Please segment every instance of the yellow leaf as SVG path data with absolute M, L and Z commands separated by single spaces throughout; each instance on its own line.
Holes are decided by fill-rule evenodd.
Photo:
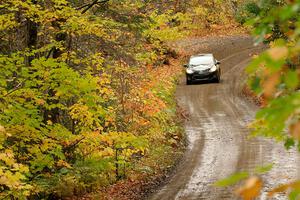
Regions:
M 276 61 L 279 60 L 286 58 L 288 54 L 288 49 L 285 47 L 275 47 L 273 48 L 272 48 L 267 51 L 269 56 L 274 60 Z
M 286 192 L 287 190 L 291 188 L 296 189 L 300 189 L 300 181 L 296 182 L 294 182 L 286 184 L 281 185 L 278 187 L 272 190 L 268 193 L 268 197 L 271 197 L 278 193 Z
M 247 180 L 246 180 L 245 184 L 236 191 L 236 192 L 239 196 L 243 198 L 243 200 L 252 200 L 259 196 L 263 184 L 260 178 L 258 177 L 251 177 Z
M 36 99 L 36 103 L 39 105 L 44 105 L 45 103 L 46 102 L 42 99 Z
M 57 166 L 60 167 L 65 167 L 70 169 L 71 168 L 72 168 L 70 164 L 63 160 L 59 160 L 57 163 Z
M 0 132 L 5 132 L 5 128 L 4 127 L 0 125 Z

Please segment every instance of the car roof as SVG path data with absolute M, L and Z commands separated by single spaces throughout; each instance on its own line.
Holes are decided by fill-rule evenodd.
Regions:
M 213 57 L 213 54 L 199 54 L 191 56 L 191 58 L 200 57 Z
M 191 56 L 190 60 L 190 64 L 192 61 L 192 63 L 197 64 L 201 64 L 202 62 L 205 63 L 213 62 L 214 60 L 214 58 L 212 54 L 200 54 L 192 56 Z

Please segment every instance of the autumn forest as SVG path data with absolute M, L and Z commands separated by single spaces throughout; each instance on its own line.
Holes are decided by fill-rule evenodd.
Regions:
M 265 45 L 268 49 L 260 55 L 255 55 L 253 60 L 246 70 L 248 78 L 244 86 L 252 98 L 259 99 L 261 109 L 249 126 L 253 135 L 272 138 L 280 142 L 288 148 L 300 148 L 299 97 L 299 42 L 300 26 L 299 19 L 300 1 L 256 0 L 88 0 L 1 0 L 0 5 L 0 199 L 138 199 L 144 199 L 146 190 L 156 188 L 181 160 L 188 142 L 185 132 L 184 124 L 190 114 L 179 105 L 175 97 L 176 89 L 184 72 L 182 66 L 189 55 L 185 52 L 174 49 L 174 42 L 188 38 L 238 34 L 252 35 L 256 43 Z M 298 199 L 300 195 L 299 182 L 293 182 L 280 189 L 274 189 L 273 194 L 291 189 L 290 199 Z M 247 175 L 236 174 L 218 183 L 223 187 L 251 177 Z M 240 196 L 246 200 L 259 195 L 251 191 Z

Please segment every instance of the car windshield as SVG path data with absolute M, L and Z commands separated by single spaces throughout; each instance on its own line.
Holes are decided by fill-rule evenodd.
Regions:
M 197 57 L 194 57 L 190 59 L 189 64 L 189 65 L 193 66 L 202 65 L 209 65 L 214 63 L 213 61 L 213 57 L 211 56 L 201 56 Z

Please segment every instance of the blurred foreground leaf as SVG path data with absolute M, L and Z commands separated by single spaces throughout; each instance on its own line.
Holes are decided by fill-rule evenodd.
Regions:
M 296 181 L 296 182 L 289 183 L 287 184 L 281 185 L 278 187 L 272 190 L 268 193 L 268 197 L 272 197 L 276 194 L 280 193 L 287 192 L 287 191 L 292 189 L 292 191 L 289 196 L 289 199 L 297 199 L 298 195 L 299 197 L 300 185 L 300 181 Z
M 233 185 L 242 180 L 249 177 L 249 173 L 245 172 L 239 172 L 241 173 L 237 173 L 230 176 L 229 177 L 219 181 L 214 184 L 219 187 L 223 187 Z
M 273 168 L 273 164 L 270 164 L 262 166 L 256 168 L 255 171 L 255 172 L 259 174 L 263 174 L 268 172 Z
M 244 185 L 239 188 L 236 192 L 237 194 L 245 200 L 252 200 L 259 196 L 262 188 L 263 184 L 262 180 L 258 177 L 254 176 L 255 177 L 251 177 L 245 181 Z

